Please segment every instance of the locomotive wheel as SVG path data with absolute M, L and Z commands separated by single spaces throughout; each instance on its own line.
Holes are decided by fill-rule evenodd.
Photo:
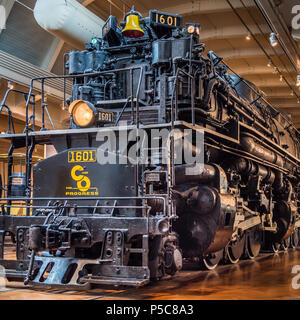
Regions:
M 288 238 L 284 240 L 281 242 L 281 246 L 284 251 L 287 251 L 289 249 L 290 243 L 290 237 L 288 237 Z
M 277 242 L 273 243 L 272 242 L 271 249 L 273 253 L 278 253 L 280 248 L 280 243 L 275 243 Z
M 258 256 L 259 253 L 262 245 L 262 233 L 260 230 L 256 229 L 255 229 L 251 231 L 250 231 L 247 236 L 246 256 L 247 258 L 252 259 L 253 259 Z
M 244 236 L 238 240 L 234 242 L 230 242 L 227 246 L 226 249 L 226 260 L 229 260 L 230 263 L 234 264 L 238 262 L 244 251 L 246 237 Z
M 298 229 L 294 231 L 291 236 L 291 246 L 293 249 L 299 246 L 299 234 Z
M 220 261 L 223 257 L 224 253 L 224 249 L 222 249 L 218 251 L 213 253 L 208 254 L 207 256 L 201 259 L 200 263 L 201 269 L 207 270 L 211 270 L 215 269 L 218 265 Z

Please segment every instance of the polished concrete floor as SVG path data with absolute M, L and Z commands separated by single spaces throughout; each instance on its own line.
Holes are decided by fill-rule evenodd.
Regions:
M 59 290 L 38 290 L 29 288 L 25 288 L 23 284 L 7 282 L 6 287 L 0 290 L 0 300 L 22 300 L 26 299 L 35 300 L 71 300 L 136 299 L 151 299 L 155 300 L 166 299 L 191 299 L 202 300 L 213 299 L 217 300 L 230 299 L 300 299 L 300 289 L 297 290 L 292 288 L 292 280 L 295 275 L 291 273 L 293 266 L 298 265 L 300 273 L 300 249 L 294 250 L 291 249 L 287 252 L 281 252 L 277 254 L 265 254 L 260 256 L 254 261 L 244 260 L 235 265 L 229 265 L 219 266 L 216 270 L 212 271 L 184 270 L 173 278 L 150 284 L 141 288 L 128 288 L 123 289 L 102 287 L 86 292 Z M 300 287 L 300 279 L 297 281 Z

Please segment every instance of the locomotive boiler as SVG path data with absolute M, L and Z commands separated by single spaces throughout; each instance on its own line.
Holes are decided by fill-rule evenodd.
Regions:
M 73 51 L 65 56 L 65 75 L 59 76 L 34 78 L 27 94 L 25 132 L 14 133 L 13 120 L 6 98 L 12 90 L 8 91 L 1 105 L 0 111 L 8 111 L 8 132 L 0 137 L 11 141 L 8 157 L 8 185 L 2 187 L 0 226 L 0 264 L 4 266 L 9 280 L 20 280 L 34 286 L 86 288 L 93 284 L 129 285 L 140 286 L 152 280 L 175 274 L 186 262 L 198 264 L 200 268 L 213 269 L 220 263 L 236 263 L 241 259 L 253 259 L 262 251 L 276 251 L 299 246 L 299 206 L 300 158 L 299 133 L 288 117 L 278 111 L 267 102 L 262 92 L 251 83 L 235 74 L 212 50 L 205 54 L 205 44 L 201 43 L 200 25 L 195 23 L 183 25 L 181 16 L 151 10 L 148 17 L 144 18 L 133 8 L 119 25 L 115 17 L 110 16 L 103 27 L 102 38 L 93 38 L 83 51 Z M 72 81 L 72 94 L 65 102 L 70 114 L 70 127 L 64 130 L 45 129 L 45 117 L 49 116 L 43 90 L 46 82 L 54 78 Z M 41 82 L 42 131 L 35 131 L 35 98 L 32 87 L 35 82 Z M 52 145 L 56 150 L 54 155 L 32 165 L 33 149 L 39 145 Z M 26 171 L 23 175 L 12 170 L 15 150 L 26 147 Z M 17 260 L 5 260 L 3 256 L 5 235 L 11 235 L 16 245 Z M 21 202 L 26 211 L 26 216 L 15 216 L 10 213 Z

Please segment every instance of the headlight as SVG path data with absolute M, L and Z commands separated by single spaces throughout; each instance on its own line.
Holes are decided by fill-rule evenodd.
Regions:
M 165 219 L 163 219 L 159 221 L 158 224 L 158 229 L 161 233 L 165 233 L 169 231 L 169 224 L 167 220 Z
M 95 107 L 90 102 L 86 101 L 78 100 L 74 100 L 71 104 L 69 108 L 69 112 L 72 114 L 73 120 L 77 126 L 84 127 L 88 127 L 94 124 L 95 120 Z

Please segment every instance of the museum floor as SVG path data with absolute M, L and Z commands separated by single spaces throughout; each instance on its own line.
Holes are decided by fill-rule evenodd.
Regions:
M 300 249 L 296 250 L 291 249 L 287 252 L 281 252 L 277 254 L 265 254 L 260 256 L 254 261 L 245 260 L 236 265 L 229 265 L 219 266 L 217 270 L 211 271 L 185 270 L 181 272 L 173 278 L 151 284 L 145 287 L 139 288 L 107 288 L 109 287 L 95 288 L 88 292 L 57 290 L 46 290 L 25 288 L 22 283 L 13 283 L 9 282 L 5 288 L 0 289 L 0 300 L 21 300 L 25 299 L 36 300 L 93 300 L 144 299 L 197 299 L 202 300 L 213 299 L 217 300 L 222 299 L 300 299 L 300 289 L 297 290 L 292 288 L 292 279 L 297 275 L 291 273 L 293 266 L 300 265 Z

